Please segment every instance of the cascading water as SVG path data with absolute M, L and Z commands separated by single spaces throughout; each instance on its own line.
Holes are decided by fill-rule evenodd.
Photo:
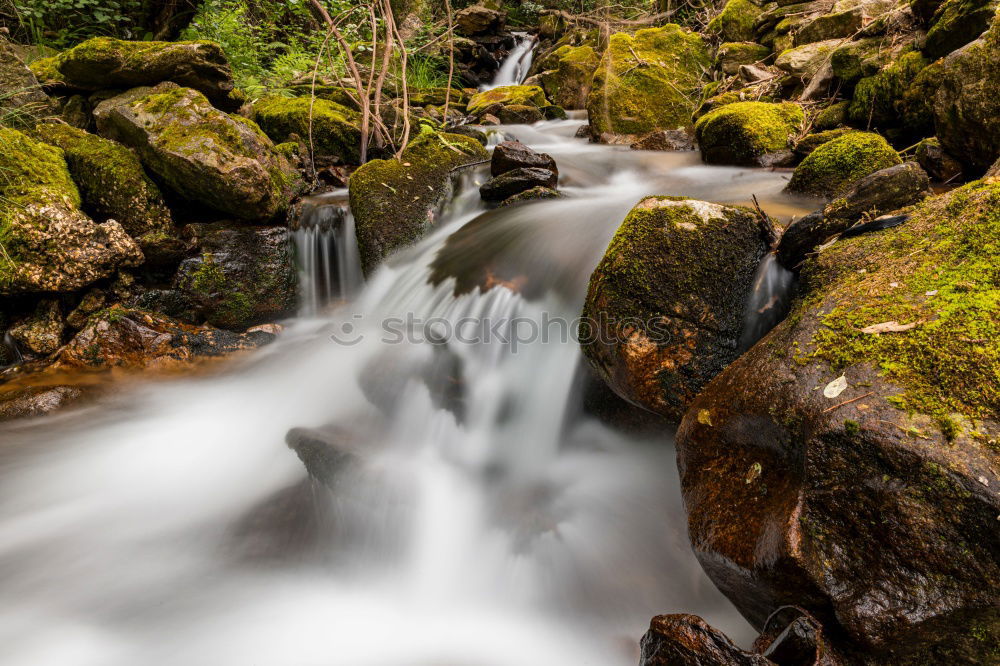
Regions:
M 534 50 L 538 43 L 537 38 L 526 33 L 514 33 L 516 44 L 507 57 L 501 64 L 500 68 L 491 83 L 480 86 L 480 90 L 487 90 L 502 86 L 515 85 L 521 84 L 527 76 L 533 61 Z
M 557 158 L 566 198 L 484 213 L 474 185 L 486 172 L 471 172 L 431 237 L 391 258 L 352 299 L 324 316 L 293 321 L 277 342 L 216 376 L 136 386 L 82 410 L 0 428 L 0 661 L 9 666 L 208 665 L 250 663 L 266 666 L 604 665 L 635 664 L 638 638 L 655 612 L 694 611 L 739 640 L 749 639 L 750 629 L 707 579 L 690 553 L 670 440 L 629 437 L 577 413 L 573 378 L 581 358 L 570 327 L 547 324 L 577 317 L 590 273 L 628 209 L 645 194 L 677 194 L 745 204 L 755 192 L 767 211 L 786 218 L 799 208 L 781 194 L 782 178 L 770 171 L 702 166 L 694 153 L 642 153 L 592 145 L 571 138 L 580 123 L 565 121 L 503 130 Z M 309 482 L 296 452 L 326 483 Z
M 292 230 L 292 237 L 299 274 L 301 316 L 314 317 L 328 305 L 356 296 L 363 283 L 355 235 L 354 220 L 347 202 L 347 190 L 338 190 L 305 198 L 301 205 L 301 213 Z

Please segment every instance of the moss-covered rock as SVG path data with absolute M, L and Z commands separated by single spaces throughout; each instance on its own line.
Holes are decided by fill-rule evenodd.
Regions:
M 489 154 L 475 139 L 459 135 L 429 132 L 422 133 L 407 146 L 400 159 L 372 160 L 353 173 L 349 183 L 351 209 L 355 217 L 357 237 L 363 270 L 370 274 L 384 258 L 396 250 L 416 241 L 434 225 L 437 212 L 450 193 L 452 171 L 458 167 L 487 160 Z
M 284 156 L 276 151 L 272 142 L 255 123 L 241 116 L 230 116 L 212 107 L 202 94 L 190 88 L 180 88 L 172 84 L 163 84 L 152 89 L 138 89 L 103 102 L 94 111 L 100 133 L 135 149 L 144 165 L 180 195 L 241 219 L 266 220 L 285 210 L 299 185 L 298 177 Z
M 797 104 L 789 103 L 772 104 L 760 102 L 739 102 L 726 105 L 701 117 L 695 125 L 696 139 L 701 149 L 703 159 L 710 163 L 752 165 L 763 155 L 788 149 L 792 138 L 800 131 L 804 118 L 803 110 Z
M 16 124 L 26 126 L 32 125 L 36 119 L 45 115 L 49 109 L 48 97 L 43 93 L 35 76 L 24 64 L 11 44 L 4 36 L 0 34 L 0 113 L 5 119 L 5 124 L 10 125 Z
M 509 105 L 530 106 L 540 108 L 549 104 L 544 91 L 540 86 L 515 85 L 511 86 L 502 86 L 478 93 L 471 98 L 466 106 L 470 115 L 477 116 L 488 111 L 498 105 L 505 106 Z
M 754 26 L 763 9 L 750 0 L 728 0 L 720 13 L 709 22 L 707 30 L 710 34 L 717 35 L 724 42 L 745 42 L 754 40 Z
M 849 128 L 842 127 L 809 134 L 803 137 L 796 142 L 794 147 L 794 151 L 800 158 L 804 158 L 813 152 L 820 146 L 828 142 L 845 135 L 857 131 Z
M 39 302 L 32 314 L 17 323 L 9 329 L 8 333 L 18 344 L 20 349 L 26 350 L 33 355 L 45 356 L 56 351 L 61 345 L 65 324 L 58 300 L 49 299 Z
M 832 52 L 831 63 L 834 75 L 845 85 L 850 86 L 863 77 L 874 76 L 887 65 L 894 62 L 913 49 L 912 44 L 905 41 L 896 42 L 882 36 L 846 42 Z
M 771 48 L 752 42 L 728 42 L 720 45 L 716 58 L 717 65 L 726 75 L 733 75 L 737 74 L 741 65 L 747 65 L 759 62 L 771 54 Z
M 842 40 L 836 39 L 808 44 L 782 51 L 775 60 L 775 66 L 788 73 L 804 80 L 809 80 L 826 64 L 830 62 L 833 51 L 842 44 Z
M 135 153 L 122 145 L 61 123 L 47 123 L 37 126 L 36 133 L 41 140 L 62 150 L 71 174 L 81 193 L 84 209 L 97 219 L 115 219 L 145 250 L 143 238 L 170 233 L 173 227 L 170 213 L 157 186 L 149 179 Z
M 43 88 L 60 87 L 67 87 L 59 70 L 59 57 L 57 55 L 41 58 L 31 62 L 28 66 L 29 70 Z
M 149 86 L 168 81 L 197 90 L 221 108 L 233 111 L 241 102 L 233 96 L 234 88 L 232 74 L 227 58 L 219 45 L 213 42 L 200 41 L 178 42 L 126 41 L 104 37 L 98 37 L 86 41 L 58 55 L 54 61 L 36 65 L 36 76 L 40 70 L 45 74 L 43 81 L 54 75 L 51 79 L 77 89 L 100 90 Z
M 748 87 L 737 90 L 732 90 L 719 94 L 709 96 L 702 101 L 696 110 L 692 113 L 692 119 L 696 122 L 701 119 L 704 115 L 730 104 L 741 102 L 762 102 L 769 103 L 777 101 L 771 94 L 757 94 L 753 87 Z
M 81 196 L 71 178 L 62 150 L 36 141 L 16 130 L 0 128 L 0 230 L 0 294 L 52 291 L 73 291 L 112 274 L 118 267 L 139 265 L 143 260 L 142 252 L 116 221 L 97 225 L 80 210 Z
M 915 155 L 917 161 L 933 179 L 942 182 L 951 182 L 961 177 L 963 171 L 961 163 L 945 151 L 936 137 L 920 140 L 917 145 Z
M 768 235 L 754 211 L 675 197 L 647 197 L 628 214 L 591 277 L 580 330 L 581 347 L 591 366 L 621 398 L 673 419 L 679 418 L 688 403 L 712 377 L 736 357 L 744 307 L 752 289 L 753 274 L 769 246 Z
M 847 190 L 855 181 L 876 171 L 901 163 L 898 153 L 879 135 L 867 132 L 851 132 L 821 145 L 797 166 L 788 185 L 790 191 L 822 196 L 836 196 Z
M 917 51 L 907 53 L 875 75 L 863 78 L 856 85 L 853 98 L 848 110 L 848 119 L 852 125 L 869 129 L 879 129 L 884 130 L 904 126 L 901 106 L 906 92 L 922 70 L 928 65 L 928 61 Z
M 995 592 L 1000 582 L 999 486 L 1000 388 L 1000 302 L 995 275 L 1000 256 L 1000 185 L 976 183 L 920 204 L 902 226 L 837 242 L 803 267 L 801 297 L 786 320 L 712 382 L 692 404 L 677 434 L 682 486 L 694 550 L 709 576 L 751 622 L 759 625 L 777 607 L 793 603 L 823 617 L 825 626 L 871 663 L 917 665 L 934 663 L 973 664 L 996 662 L 1000 626 Z
M 818 130 L 827 130 L 834 129 L 842 125 L 846 122 L 848 109 L 850 102 L 846 101 L 842 101 L 831 104 L 817 113 L 813 123 L 814 128 Z
M 593 75 L 600 62 L 600 57 L 593 47 L 588 45 L 576 47 L 565 45 L 556 50 L 552 56 L 554 66 L 540 74 L 540 80 L 546 96 L 552 103 L 567 109 L 583 109 L 586 105 L 587 98 L 590 92 Z
M 794 43 L 797 46 L 834 39 L 849 37 L 858 31 L 868 17 L 863 8 L 859 6 L 843 11 L 821 15 L 805 23 L 795 32 Z
M 288 141 L 293 134 L 307 141 L 310 134 L 310 112 L 312 117 L 312 138 L 316 156 L 328 159 L 332 158 L 347 164 L 357 164 L 360 160 L 361 135 L 358 114 L 343 106 L 323 99 L 290 98 L 271 96 L 254 102 L 252 117 L 266 134 L 276 143 Z
M 712 66 L 702 37 L 670 23 L 661 28 L 639 30 L 634 37 L 624 33 L 613 34 L 594 77 L 592 90 L 587 103 L 591 127 L 597 137 L 609 134 L 641 136 L 657 129 L 671 129 L 688 125 L 696 103 L 696 91 L 704 74 Z
M 997 0 L 945 0 L 937 9 L 931 21 L 924 48 L 925 53 L 932 59 L 940 58 L 976 39 L 989 27 L 996 13 L 998 5 Z

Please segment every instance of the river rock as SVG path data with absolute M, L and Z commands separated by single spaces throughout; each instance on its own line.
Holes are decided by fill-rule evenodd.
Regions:
M 744 651 L 733 644 L 729 638 L 709 625 L 700 617 L 689 614 L 658 615 L 651 620 L 650 627 L 640 642 L 641 651 L 639 666 L 774 666 L 774 662 L 761 656 Z
M 791 271 L 798 271 L 803 261 L 821 245 L 837 234 L 845 230 L 849 224 L 841 219 L 826 219 L 821 209 L 808 214 L 792 221 L 782 234 L 776 252 L 776 258 L 779 264 Z
M 456 33 L 465 37 L 472 37 L 500 32 L 504 28 L 505 16 L 503 12 L 480 5 L 473 5 L 455 12 L 455 18 Z
M 501 123 L 506 125 L 523 124 L 530 125 L 542 121 L 545 117 L 541 108 L 530 105 L 513 105 L 502 106 L 497 109 L 496 114 Z
M 349 183 L 350 207 L 355 217 L 358 243 L 363 270 L 369 275 L 381 260 L 396 250 L 416 241 L 433 227 L 440 207 L 450 196 L 452 171 L 463 166 L 485 161 L 490 157 L 481 144 L 473 138 L 445 133 L 425 132 L 412 141 L 405 149 L 400 160 L 372 160 L 353 173 Z
M 600 62 L 600 55 L 591 45 L 573 46 L 567 44 L 560 47 L 550 56 L 551 67 L 540 73 L 539 79 L 547 97 L 555 104 L 566 109 L 582 109 L 586 107 L 587 98 L 590 92 L 593 75 Z
M 267 220 L 286 210 L 293 195 L 300 186 L 298 176 L 285 158 L 254 122 L 240 116 L 231 116 L 212 107 L 204 96 L 195 90 L 166 83 L 151 89 L 138 89 L 100 103 L 95 110 L 98 128 L 102 136 L 116 140 L 136 150 L 143 164 L 181 196 L 244 220 Z
M 784 322 L 713 380 L 693 402 L 678 431 L 678 459 L 692 545 L 707 574 L 757 628 L 781 605 L 801 605 L 830 629 L 847 651 L 864 654 L 866 663 L 919 664 L 937 663 L 980 664 L 995 660 L 1000 624 L 995 581 L 1000 580 L 1000 454 L 994 444 L 1000 434 L 995 407 L 999 398 L 993 358 L 1000 318 L 991 280 L 999 246 L 981 240 L 996 233 L 1000 184 L 973 184 L 919 204 L 904 226 L 840 241 L 805 266 L 801 296 Z
M 10 328 L 8 332 L 21 348 L 41 357 L 55 352 L 61 345 L 62 336 L 65 326 L 58 300 L 44 300 L 39 303 L 33 314 Z
M 744 308 L 751 292 L 753 276 L 771 241 L 772 225 L 748 209 L 672 197 L 647 197 L 628 214 L 591 277 L 580 332 L 581 345 L 588 362 L 620 397 L 670 418 L 679 419 L 687 405 L 704 385 L 738 355 L 738 342 L 742 328 Z
M 196 327 L 181 323 L 163 315 L 131 308 L 114 307 L 91 317 L 86 326 L 55 355 L 58 367 L 91 370 L 117 368 L 136 370 L 147 368 L 167 369 L 187 366 L 201 358 L 221 356 L 258 347 L 273 340 L 273 336 L 256 333 L 240 334 L 208 327 Z
M 84 392 L 80 387 L 66 386 L 20 387 L 14 388 L 5 386 L 4 390 L 0 390 L 0 422 L 42 416 L 53 412 L 77 401 L 84 396 Z
M 255 101 L 253 105 L 252 117 L 266 134 L 276 143 L 288 142 L 294 136 L 306 141 L 310 135 L 310 113 L 312 120 L 312 144 L 318 158 L 344 164 L 358 164 L 360 160 L 361 132 L 359 127 L 360 117 L 358 113 L 347 107 L 325 99 L 291 98 L 271 96 Z
M 951 182 L 962 176 L 962 167 L 960 162 L 944 151 L 936 137 L 932 137 L 921 141 L 917 146 L 915 155 L 918 163 L 932 178 L 940 182 Z
M 142 252 L 117 222 L 95 223 L 80 210 L 81 200 L 79 192 L 72 180 L 62 150 L 36 141 L 13 129 L 0 129 L 0 170 L 5 176 L 0 182 L 0 242 L 4 252 L 0 260 L 0 294 L 6 295 L 41 291 L 58 292 L 73 291 L 114 273 L 120 266 L 138 266 L 143 260 Z
M 558 180 L 558 175 L 549 169 L 537 168 L 516 168 L 493 178 L 480 187 L 480 194 L 484 200 L 498 202 L 536 187 L 554 188 Z
M 47 143 L 63 150 L 70 172 L 81 193 L 84 208 L 98 220 L 114 219 L 136 240 L 144 251 L 154 250 L 168 240 L 173 230 L 171 215 L 158 188 L 148 177 L 135 153 L 122 145 L 61 123 L 40 124 L 36 129 L 37 136 Z
M 193 225 L 185 230 L 195 234 L 194 241 L 198 248 L 198 255 L 182 261 L 174 280 L 174 287 L 186 295 L 194 304 L 199 315 L 212 326 L 234 330 L 244 330 L 252 326 L 293 315 L 297 305 L 297 273 L 290 248 L 288 232 L 285 227 L 247 227 L 222 223 L 208 225 Z
M 793 137 L 799 132 L 804 121 L 803 111 L 797 104 L 789 103 L 772 104 L 760 102 L 738 102 L 723 106 L 702 116 L 695 125 L 696 138 L 705 161 L 710 163 L 752 165 L 757 164 L 763 156 L 789 149 Z
M 563 198 L 564 195 L 554 188 L 542 186 L 537 186 L 506 198 L 500 203 L 500 207 L 506 207 L 529 202 L 541 200 Z
M 502 86 L 478 93 L 469 100 L 467 107 L 468 113 L 472 116 L 480 117 L 488 113 L 494 114 L 504 107 L 509 106 L 541 108 L 549 104 L 543 89 L 535 85 L 513 85 L 509 86 Z
M 842 195 L 858 180 L 881 169 L 902 163 L 898 154 L 880 135 L 867 132 L 852 132 L 822 144 L 817 148 L 796 167 L 787 187 L 788 191 L 831 197 Z
M 239 107 L 242 101 L 233 97 L 234 85 L 231 68 L 221 47 L 214 42 L 202 41 L 176 42 L 126 41 L 105 37 L 98 37 L 86 41 L 58 55 L 48 66 L 56 71 L 56 79 L 73 88 L 92 90 L 123 89 L 154 85 L 166 81 L 197 90 L 219 107 L 231 111 Z
M 974 40 L 990 27 L 997 10 L 997 2 L 993 0 L 944 0 L 937 9 L 931 19 L 924 50 L 930 58 L 935 59 L 943 57 Z
M 696 90 L 700 85 L 703 74 L 712 66 L 703 37 L 674 24 L 661 27 L 638 30 L 634 36 L 624 33 L 613 33 L 594 76 L 592 89 L 587 102 L 589 121 L 596 137 L 627 135 L 634 137 L 624 143 L 630 143 L 638 137 L 659 129 L 673 129 L 689 125 L 697 100 Z
M 34 120 L 46 114 L 49 107 L 49 99 L 42 91 L 35 76 L 25 65 L 7 38 L 0 34 L 0 90 L 5 91 L 0 99 L 0 111 L 5 115 L 16 113 L 21 119 L 11 118 L 7 123 L 17 120 L 26 125 L 33 124 Z
M 862 178 L 842 197 L 825 206 L 824 215 L 828 218 L 838 218 L 852 223 L 865 215 L 872 218 L 918 202 L 930 194 L 930 182 L 927 174 L 916 162 L 908 162 L 880 170 Z
M 546 169 L 557 174 L 558 170 L 555 161 L 550 155 L 536 151 L 518 141 L 505 141 L 495 147 L 491 160 L 491 176 L 498 176 L 519 168 L 533 168 Z
M 754 27 L 758 18 L 763 11 L 759 5 L 751 0 L 728 0 L 720 12 L 708 24 L 706 29 L 709 34 L 717 35 L 724 42 L 741 42 L 752 41 L 754 37 Z
M 688 151 L 696 149 L 693 135 L 687 130 L 677 130 L 658 130 L 645 135 L 630 145 L 631 150 L 670 151 Z

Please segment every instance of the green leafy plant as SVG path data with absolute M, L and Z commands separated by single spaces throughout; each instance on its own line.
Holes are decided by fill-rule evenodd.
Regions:
M 136 20 L 142 10 L 142 0 L 2 0 L 7 8 L 16 18 L 19 24 L 15 29 L 20 39 L 31 43 L 63 48 L 90 37 L 102 35 L 126 38 L 136 38 Z

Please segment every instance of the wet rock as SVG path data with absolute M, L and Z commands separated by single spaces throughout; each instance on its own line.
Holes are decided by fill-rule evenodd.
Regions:
M 944 0 L 937 9 L 931 19 L 924 50 L 930 58 L 935 59 L 943 57 L 974 40 L 988 29 L 996 14 L 997 8 L 996 0 Z
M 565 196 L 553 188 L 541 186 L 537 186 L 504 199 L 499 206 L 503 207 L 510 206 L 528 202 L 540 200 L 561 198 Z
M 935 180 L 942 182 L 952 182 L 961 177 L 963 172 L 961 164 L 944 150 L 936 138 L 923 139 L 916 147 L 916 158 L 921 167 Z
M 502 124 L 533 124 L 541 121 L 545 118 L 541 109 L 537 107 L 529 105 L 507 105 L 499 108 L 497 112 L 497 116 Z
M 771 104 L 760 102 L 738 102 L 723 106 L 701 117 L 695 125 L 696 138 L 705 161 L 711 163 L 751 165 L 759 163 L 760 158 L 767 154 L 787 150 L 790 146 L 791 140 L 800 130 L 804 117 L 801 107 L 791 103 Z
M 10 328 L 8 332 L 12 339 L 16 341 L 20 348 L 40 356 L 46 356 L 56 351 L 61 345 L 62 336 L 65 326 L 60 306 L 57 300 L 46 300 L 39 303 L 33 314 Z
M 842 195 L 858 180 L 881 169 L 900 164 L 901 160 L 897 152 L 879 135 L 867 132 L 852 132 L 822 144 L 797 166 L 787 187 L 789 191 L 829 197 Z
M 503 29 L 505 21 L 505 14 L 500 11 L 488 8 L 482 5 L 475 5 L 459 10 L 455 15 L 456 32 L 460 35 L 467 37 L 472 37 L 487 34 L 497 33 Z
M 71 174 L 80 191 L 85 210 L 99 220 L 115 219 L 130 236 L 136 239 L 141 249 L 155 249 L 173 234 L 173 225 L 170 213 L 158 188 L 145 173 L 139 160 L 133 152 L 120 144 L 63 124 L 41 124 L 36 129 L 37 136 L 47 143 L 62 149 Z
M 288 142 L 292 136 L 310 137 L 310 113 L 312 121 L 312 138 L 316 157 L 338 163 L 355 164 L 359 163 L 361 138 L 359 114 L 351 109 L 331 101 L 320 99 L 311 101 L 307 98 L 266 97 L 253 103 L 252 117 L 266 134 L 276 143 Z
M 720 45 L 716 59 L 719 68 L 727 75 L 734 75 L 738 73 L 741 66 L 757 63 L 768 57 L 771 53 L 771 48 L 752 42 L 728 42 Z
M 590 92 L 593 75 L 600 62 L 600 55 L 591 45 L 573 46 L 567 44 L 560 47 L 550 56 L 545 70 L 539 76 L 539 80 L 548 98 L 555 104 L 567 109 L 582 109 L 586 107 L 587 98 Z
M 163 315 L 135 309 L 114 307 L 91 317 L 86 326 L 58 352 L 55 358 L 60 368 L 99 369 L 118 368 L 136 370 L 146 368 L 168 369 L 188 366 L 200 358 L 219 357 L 239 351 L 253 349 L 270 341 L 271 337 L 259 334 L 240 334 L 208 327 L 197 327 L 184 324 Z
M 492 179 L 480 187 L 480 194 L 485 201 L 501 201 L 530 189 L 537 187 L 553 188 L 558 182 L 558 174 L 548 169 L 538 168 L 516 168 Z
M 24 64 L 6 37 L 0 34 L 0 90 L 4 91 L 0 104 L 0 109 L 8 118 L 7 125 L 13 121 L 25 125 L 32 125 L 36 119 L 46 115 L 49 109 L 49 98 L 43 93 L 35 76 Z
M 188 324 L 198 324 L 204 320 L 200 307 L 188 292 L 178 289 L 151 289 L 142 292 L 130 300 L 130 304 L 137 309 L 159 313 Z
M 853 223 L 864 215 L 872 218 L 918 202 L 930 194 L 930 183 L 927 173 L 915 162 L 908 162 L 877 171 L 861 179 L 842 197 L 825 206 L 824 215 L 828 218 L 839 218 Z
M 366 449 L 370 450 L 369 442 L 358 431 L 338 426 L 330 426 L 320 429 L 293 428 L 286 435 L 286 443 L 289 448 L 294 450 L 310 475 L 326 484 L 333 485 L 338 474 L 342 473 L 357 465 L 363 458 Z
M 211 325 L 226 329 L 239 330 L 294 314 L 297 304 L 297 274 L 290 248 L 287 229 L 283 227 L 242 227 L 221 223 L 194 228 L 199 255 L 182 261 L 174 280 L 174 286 L 185 294 L 196 306 L 197 312 Z
M 515 85 L 511 86 L 502 86 L 478 93 L 469 100 L 467 107 L 469 115 L 481 118 L 487 114 L 497 115 L 503 107 L 532 107 L 539 111 L 539 121 L 541 117 L 540 108 L 549 104 L 549 103 L 541 86 Z
M 97 288 L 88 291 L 66 318 L 66 324 L 70 327 L 76 330 L 82 329 L 86 324 L 90 316 L 103 308 L 107 301 L 107 295 L 105 291 Z
M 0 421 L 4 421 L 41 416 L 48 414 L 77 401 L 84 397 L 85 391 L 79 387 L 65 386 L 54 387 L 27 387 L 0 391 Z
M 242 117 L 228 115 L 212 107 L 204 96 L 195 90 L 164 84 L 151 89 L 138 89 L 100 103 L 94 111 L 100 133 L 135 149 L 146 167 L 183 197 L 244 220 L 269 220 L 286 209 L 301 182 L 286 158 L 276 151 L 272 142 L 254 122 Z
M 231 69 L 222 48 L 216 43 L 207 41 L 179 42 L 124 41 L 105 37 L 98 37 L 86 41 L 58 55 L 50 65 L 56 72 L 59 81 L 73 88 L 88 90 L 122 89 L 156 85 L 164 81 L 169 81 L 198 91 L 220 108 L 233 112 L 242 102 L 233 96 L 234 86 Z
M 698 35 L 673 24 L 661 27 L 640 30 L 633 36 L 623 33 L 613 33 L 594 76 L 593 86 L 587 102 L 590 123 L 595 136 L 601 137 L 606 134 L 631 136 L 630 143 L 637 137 L 659 129 L 672 129 L 688 125 L 696 104 L 695 90 L 699 87 L 704 72 L 711 68 L 711 63 L 704 40 Z
M 79 192 L 72 181 L 61 150 L 36 141 L 14 129 L 0 129 L 0 169 L 5 175 L 0 181 L 0 197 L 6 205 L 0 208 L 0 241 L 4 249 L 4 260 L 0 262 L 0 294 L 74 291 L 110 275 L 119 267 L 139 265 L 143 260 L 142 252 L 117 222 L 95 223 L 80 210 L 81 200 Z
M 768 617 L 760 635 L 755 641 L 751 649 L 779 666 L 845 666 L 853 662 L 848 659 L 833 645 L 819 621 L 804 609 L 794 606 L 787 606 L 778 609 Z
M 737 356 L 744 308 L 749 297 L 756 268 L 771 244 L 772 225 L 748 209 L 679 198 L 649 197 L 633 208 L 615 236 L 591 278 L 580 331 L 581 346 L 589 363 L 620 397 L 670 418 L 678 419 L 689 402 L 708 381 Z
M 689 151 L 695 149 L 694 139 L 690 132 L 686 130 L 676 129 L 678 130 L 663 130 L 655 131 L 643 136 L 629 146 L 633 150 L 672 151 Z
M 774 662 L 762 656 L 744 651 L 732 643 L 729 638 L 709 625 L 700 617 L 689 614 L 658 615 L 652 619 L 649 629 L 641 640 L 640 666 L 773 666 Z
M 495 147 L 491 160 L 491 176 L 498 176 L 519 168 L 535 168 L 546 169 L 558 174 L 556 162 L 550 155 L 536 151 L 518 141 L 505 141 Z
M 782 234 L 776 252 L 776 257 L 779 263 L 788 270 L 797 271 L 807 256 L 834 236 L 847 228 L 850 225 L 843 220 L 832 219 L 828 221 L 824 216 L 822 211 L 816 211 L 792 221 Z
M 798 604 L 820 620 L 849 652 L 862 653 L 870 663 L 915 664 L 937 663 L 972 664 L 993 662 L 1000 626 L 995 582 L 1000 578 L 1000 493 L 1000 454 L 994 444 L 1000 431 L 996 416 L 997 387 L 989 354 L 997 335 L 996 301 L 987 297 L 998 246 L 980 242 L 996 232 L 1000 185 L 986 183 L 969 186 L 919 204 L 905 226 L 838 242 L 805 266 L 802 297 L 784 322 L 712 381 L 691 405 L 678 432 L 679 465 L 692 545 L 707 574 L 757 628 L 781 605 Z
M 487 160 L 489 155 L 476 140 L 464 136 L 433 132 L 420 135 L 407 146 L 400 160 L 373 160 L 355 171 L 350 180 L 350 207 L 355 217 L 359 250 L 364 271 L 370 274 L 382 259 L 396 250 L 417 240 L 433 226 L 439 207 L 449 197 L 452 172 L 463 166 Z

